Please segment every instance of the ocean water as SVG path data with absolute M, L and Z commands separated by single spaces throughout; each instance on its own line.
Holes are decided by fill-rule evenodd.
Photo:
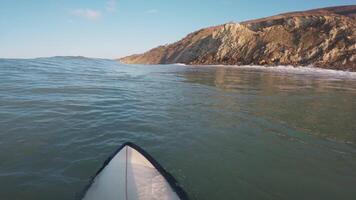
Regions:
M 263 200 L 282 199 L 296 200 L 305 199 L 356 199 L 356 73 L 308 68 L 243 66 L 239 67 L 163 65 L 150 66 L 140 65 L 126 65 L 110 60 L 75 57 L 55 57 L 35 59 L 0 59 L 0 200 L 74 199 L 109 155 L 124 142 L 131 141 L 141 146 L 151 154 L 170 172 L 175 176 L 192 199 L 210 200 L 223 199 L 259 199 Z

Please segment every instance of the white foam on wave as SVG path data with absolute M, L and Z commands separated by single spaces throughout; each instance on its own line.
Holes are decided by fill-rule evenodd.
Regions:
M 173 65 L 186 66 L 188 66 L 186 64 L 182 63 L 174 63 Z
M 341 78 L 356 79 L 356 72 L 344 71 L 337 70 L 327 69 L 318 68 L 310 66 L 296 66 L 298 67 L 292 66 L 260 66 L 256 65 L 236 66 L 230 66 L 224 65 L 226 66 L 217 66 L 220 67 L 228 67 L 232 68 L 249 69 L 255 69 L 274 72 L 283 73 L 289 73 L 296 74 L 324 76 L 335 77 Z

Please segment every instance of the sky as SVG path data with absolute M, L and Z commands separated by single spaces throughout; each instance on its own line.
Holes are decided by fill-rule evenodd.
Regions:
M 82 56 L 100 58 L 117 58 L 135 53 L 140 53 L 160 45 L 177 41 L 189 33 L 201 28 L 233 21 L 238 22 L 246 20 L 269 16 L 285 12 L 296 11 L 331 6 L 356 4 L 356 0 L 0 0 L 0 58 L 25 58 L 59 56 Z

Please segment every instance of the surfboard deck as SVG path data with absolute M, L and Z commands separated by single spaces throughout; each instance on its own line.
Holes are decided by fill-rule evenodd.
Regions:
M 111 156 L 105 161 L 103 165 L 92 179 L 83 194 L 81 199 L 84 200 L 184 200 L 188 198 L 185 192 L 178 184 L 174 177 L 170 174 L 151 156 L 145 151 L 138 146 L 132 143 L 125 143 Z

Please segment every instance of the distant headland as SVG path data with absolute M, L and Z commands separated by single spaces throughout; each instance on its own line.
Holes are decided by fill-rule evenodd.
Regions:
M 163 64 L 182 63 L 190 65 L 260 65 L 273 66 L 278 65 L 311 66 L 322 68 L 352 71 L 356 71 L 356 5 L 331 7 L 298 12 L 286 13 L 270 17 L 247 21 L 240 23 L 228 23 L 221 25 L 202 29 L 188 35 L 180 41 L 167 45 L 157 47 L 145 53 L 133 55 L 119 59 L 121 62 L 131 64 Z

